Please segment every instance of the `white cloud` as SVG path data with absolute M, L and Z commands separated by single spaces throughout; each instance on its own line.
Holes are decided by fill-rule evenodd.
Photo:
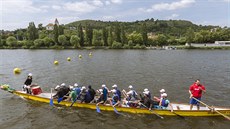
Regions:
M 230 2 L 230 0 L 224 0 L 224 2 Z
M 92 12 L 95 8 L 95 6 L 91 4 L 87 3 L 89 2 L 83 1 L 82 2 L 78 2 L 70 3 L 71 2 L 64 4 L 64 9 L 71 11 L 73 11 L 81 13 L 85 13 Z
M 61 6 L 55 5 L 54 5 L 51 7 L 55 10 L 61 10 L 62 9 Z
M 112 3 L 109 1 L 105 1 L 106 6 L 107 5 L 110 5 Z
M 19 13 L 33 13 L 46 12 L 46 10 L 39 8 L 34 6 L 32 1 L 30 0 L 19 0 L 21 1 L 13 0 L 1 0 L 2 8 L 1 7 L 0 11 L 3 11 L 5 13 L 14 13 L 12 14 Z
M 114 20 L 116 18 L 113 16 L 103 16 L 102 19 L 103 20 L 107 21 L 110 20 Z
M 178 17 L 180 15 L 176 14 L 172 14 L 171 16 L 167 17 L 167 19 L 174 19 Z
M 180 1 L 169 3 L 163 3 L 152 5 L 152 7 L 148 9 L 140 8 L 139 9 L 140 11 L 151 12 L 157 11 L 170 10 L 174 10 L 182 8 L 185 8 L 189 6 L 194 3 L 195 3 L 195 0 L 180 0 Z
M 96 6 L 103 6 L 103 3 L 99 0 L 93 0 L 93 2 L 92 3 Z
M 117 4 L 121 4 L 122 2 L 122 0 L 111 0 L 111 3 Z

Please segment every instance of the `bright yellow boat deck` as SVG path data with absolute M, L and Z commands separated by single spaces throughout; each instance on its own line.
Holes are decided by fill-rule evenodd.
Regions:
M 178 115 L 183 116 L 220 116 L 220 114 L 211 111 L 206 107 L 200 107 L 200 108 L 199 112 L 195 107 L 193 110 L 189 110 L 189 105 L 187 104 L 182 104 L 172 103 L 173 108 L 174 112 L 171 112 L 169 109 L 163 110 L 154 109 L 153 111 L 160 115 L 174 116 Z M 14 91 L 13 94 L 20 96 L 27 99 L 40 102 L 49 103 L 50 101 L 51 94 L 49 93 L 42 93 L 39 95 L 33 95 L 27 94 L 23 92 L 19 91 Z M 134 113 L 147 114 L 152 114 L 152 112 L 147 109 L 141 108 L 122 107 L 116 107 L 117 111 L 122 112 Z M 74 107 L 87 108 L 96 110 L 96 106 L 95 104 L 77 103 L 77 102 L 72 105 Z M 230 115 L 230 108 L 222 108 L 219 107 L 214 109 L 217 110 L 222 113 L 226 115 Z M 58 104 L 57 100 L 53 100 L 53 103 L 56 105 L 61 105 L 69 107 L 72 103 L 73 102 L 63 101 L 59 103 Z M 99 105 L 100 109 L 106 111 L 114 111 L 113 107 L 108 105 L 108 106 L 103 105 Z M 179 106 L 179 110 L 178 108 Z

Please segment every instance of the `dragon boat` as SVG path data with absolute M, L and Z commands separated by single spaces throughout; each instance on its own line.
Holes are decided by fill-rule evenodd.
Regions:
M 115 107 L 117 111 L 120 112 L 134 113 L 143 114 L 153 114 L 165 116 L 179 116 L 184 117 L 188 116 L 190 117 L 194 117 L 201 116 L 199 117 L 208 116 L 224 116 L 225 118 L 229 118 L 228 115 L 230 115 L 230 108 L 224 107 L 211 107 L 207 105 L 205 106 L 200 106 L 200 111 L 195 108 L 192 109 L 194 110 L 190 110 L 190 106 L 189 104 L 179 103 L 171 103 L 173 110 L 173 112 L 171 112 L 170 108 L 164 109 L 154 109 L 150 110 L 146 108 L 140 108 L 128 107 L 125 105 Z M 9 87 L 8 85 L 2 85 L 1 88 L 3 90 L 13 94 L 29 100 L 45 103 L 49 103 L 52 98 L 52 93 L 41 93 L 36 95 L 30 94 L 28 94 L 24 91 L 19 91 Z M 61 101 L 59 104 L 57 99 L 53 99 L 52 101 L 54 105 L 57 105 L 70 107 L 83 108 L 93 109 L 95 110 L 98 108 L 95 103 L 84 103 L 76 102 L 74 103 L 70 101 Z M 109 105 L 99 105 L 101 111 L 114 111 L 114 107 Z

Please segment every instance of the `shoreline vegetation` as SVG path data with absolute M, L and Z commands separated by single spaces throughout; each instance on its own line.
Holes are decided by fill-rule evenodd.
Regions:
M 213 45 L 215 41 L 230 41 L 230 28 L 228 27 L 213 26 L 211 25 L 205 26 L 193 24 L 192 22 L 184 20 L 160 20 L 151 18 L 145 20 L 130 22 L 109 21 L 91 20 L 85 20 L 77 21 L 64 25 L 59 23 L 56 18 L 54 22 L 44 26 L 40 23 L 36 27 L 34 22 L 30 22 L 27 28 L 19 29 L 12 31 L 0 30 L 0 49 L 151 49 L 162 50 L 167 49 L 171 50 L 180 49 L 230 49 L 230 45 L 225 46 L 221 45 L 213 46 L 202 46 L 202 44 L 208 44 L 213 43 Z M 195 46 L 191 45 L 191 43 L 196 43 L 199 45 Z

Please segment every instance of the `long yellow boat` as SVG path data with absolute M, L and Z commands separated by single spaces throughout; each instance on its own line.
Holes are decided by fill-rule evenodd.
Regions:
M 151 110 L 151 111 L 146 108 L 135 108 L 123 106 L 119 107 L 116 107 L 116 110 L 119 112 L 135 113 L 142 114 L 153 114 L 165 116 L 182 116 L 180 117 L 189 116 L 222 116 L 226 116 L 227 119 L 229 117 L 226 115 L 230 115 L 230 108 L 216 107 L 212 109 L 214 110 L 210 110 L 210 107 L 201 106 L 199 111 L 194 108 L 193 110 L 189 110 L 189 104 L 175 103 L 171 103 L 171 104 L 173 108 L 173 112 L 171 112 L 169 108 L 167 109 L 155 109 Z M 11 93 L 29 100 L 38 101 L 36 102 L 50 103 L 51 95 L 53 94 L 49 93 L 42 93 L 38 95 L 34 95 L 28 94 L 23 91 L 18 91 L 13 89 L 6 86 L 1 86 L 1 89 L 7 91 Z M 85 108 L 92 109 L 96 110 L 97 108 L 96 104 L 92 103 L 82 103 L 76 102 L 71 106 L 74 107 Z M 54 98 L 53 103 L 54 105 L 58 105 L 70 107 L 72 103 L 73 102 L 65 101 L 61 101 L 59 104 L 56 98 L 55 100 Z M 99 105 L 100 110 L 105 111 L 114 111 L 114 109 L 112 106 L 108 105 Z

